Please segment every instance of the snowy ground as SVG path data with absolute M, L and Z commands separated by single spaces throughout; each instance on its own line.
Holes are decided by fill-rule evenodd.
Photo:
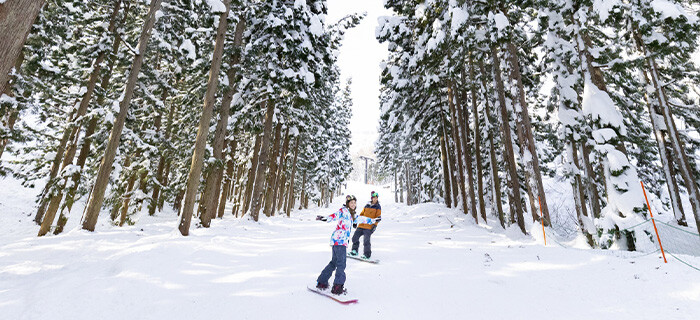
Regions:
M 312 220 L 318 214 L 328 214 L 341 205 L 341 197 L 329 208 L 296 211 L 291 218 L 282 217 L 262 218 L 259 223 L 236 219 L 229 215 L 213 222 L 211 228 L 193 230 L 188 238 L 176 232 L 177 218 L 171 211 L 156 217 L 141 217 L 135 226 L 121 228 L 111 226 L 103 219 L 94 233 L 79 230 L 76 217 L 69 219 L 69 231 L 62 235 L 36 238 L 37 227 L 32 221 L 34 191 L 24 191 L 13 180 L 0 180 L 0 319 L 411 319 L 585 319 L 596 318 L 635 319 L 696 319 L 700 311 L 700 273 L 674 261 L 664 264 L 658 255 L 595 250 L 565 249 L 551 243 L 544 247 L 537 226 L 531 226 L 533 237 L 519 235 L 511 230 L 504 232 L 495 224 L 477 226 L 460 212 L 437 204 L 426 204 L 409 207 L 395 203 L 387 189 L 351 183 L 349 191 L 363 199 L 373 188 L 380 193 L 384 219 L 373 237 L 373 257 L 382 260 L 378 265 L 348 259 L 346 286 L 360 304 L 345 306 L 305 290 L 330 259 L 329 238 L 334 225 Z M 700 265 L 700 257 L 687 257 L 696 265 Z

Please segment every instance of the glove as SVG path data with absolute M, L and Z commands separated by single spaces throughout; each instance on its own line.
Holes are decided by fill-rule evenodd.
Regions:
M 382 216 L 378 217 L 375 219 L 375 222 L 380 222 L 382 218 L 380 217 Z
M 316 220 L 325 221 L 327 221 L 327 218 L 323 216 L 319 215 L 317 215 Z
M 357 228 L 357 224 L 358 225 L 356 222 L 352 224 L 353 229 L 354 228 Z

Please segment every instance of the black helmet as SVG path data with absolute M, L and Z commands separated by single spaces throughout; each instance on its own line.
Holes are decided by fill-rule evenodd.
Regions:
M 356 202 L 357 198 L 353 195 L 347 195 L 346 198 L 346 206 L 348 205 L 350 201 L 355 200 Z

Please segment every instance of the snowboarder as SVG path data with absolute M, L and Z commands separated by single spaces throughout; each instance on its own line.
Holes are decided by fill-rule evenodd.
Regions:
M 364 236 L 363 243 L 363 256 L 360 258 L 367 260 L 371 258 L 371 244 L 370 239 L 377 227 L 379 219 L 381 219 L 381 206 L 378 201 L 378 193 L 372 190 L 371 195 L 371 202 L 367 203 L 363 209 L 360 215 L 366 217 L 374 219 L 378 218 L 374 224 L 368 224 L 362 223 L 357 226 L 352 238 L 352 249 L 349 255 L 358 256 L 359 243 L 360 237 Z
M 332 253 L 332 259 L 329 264 L 325 267 L 317 279 L 317 284 L 316 288 L 323 291 L 329 287 L 328 281 L 335 270 L 335 277 L 331 293 L 338 295 L 345 293 L 344 285 L 346 278 L 345 274 L 347 247 L 350 238 L 351 230 L 353 223 L 358 222 L 369 224 L 374 223 L 382 219 L 373 219 L 366 217 L 359 217 L 355 221 L 356 197 L 353 195 L 347 195 L 345 205 L 336 212 L 326 217 L 318 215 L 315 220 L 328 221 L 338 221 L 336 228 L 331 237 Z

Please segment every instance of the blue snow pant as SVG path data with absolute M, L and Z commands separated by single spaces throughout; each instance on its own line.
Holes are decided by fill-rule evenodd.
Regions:
M 346 246 L 342 245 L 334 245 L 332 248 L 332 259 L 329 264 L 325 267 L 317 279 L 317 282 L 320 283 L 327 284 L 334 270 L 335 270 L 335 275 L 334 284 L 344 285 L 346 278 L 345 272 L 346 264 Z
M 374 229 L 369 229 L 357 228 L 353 235 L 352 240 L 352 250 L 358 251 L 359 247 L 359 240 L 361 236 L 364 236 L 363 241 L 363 253 L 367 258 L 371 257 L 371 246 L 370 239 Z

